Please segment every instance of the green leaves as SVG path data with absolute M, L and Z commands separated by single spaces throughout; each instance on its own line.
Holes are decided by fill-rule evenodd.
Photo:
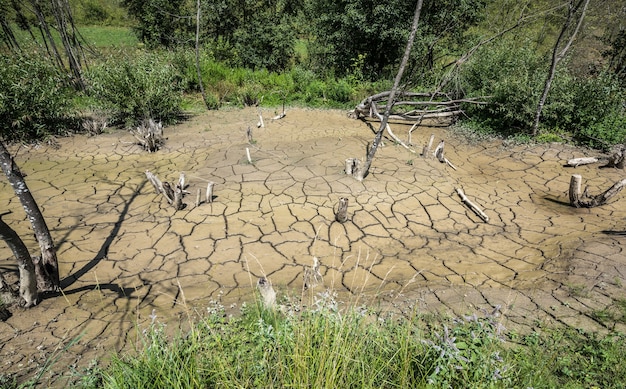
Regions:
M 93 96 L 97 100 L 113 113 L 113 121 L 129 125 L 133 125 L 144 119 L 151 118 L 168 122 L 174 121 L 181 110 L 182 96 L 182 77 L 176 69 L 168 61 L 168 57 L 162 53 L 141 53 L 133 58 L 112 58 L 92 68 L 88 75 Z
M 72 130 L 70 121 L 73 117 L 71 95 L 64 78 L 52 64 L 40 56 L 29 55 L 0 56 L 0 137 L 10 141 L 25 141 L 43 138 L 50 135 L 61 134 Z

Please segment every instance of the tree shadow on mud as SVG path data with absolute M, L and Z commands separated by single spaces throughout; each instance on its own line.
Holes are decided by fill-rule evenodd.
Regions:
M 626 229 L 625 231 L 609 230 L 602 230 L 604 231 L 600 231 L 604 234 L 616 236 L 626 236 Z
M 118 235 L 124 220 L 133 201 L 140 195 L 143 188 L 148 181 L 144 180 L 134 191 L 130 198 L 124 203 L 124 207 L 120 213 L 119 217 L 108 236 L 103 243 L 96 255 L 85 265 L 74 273 L 67 276 L 61 280 L 60 285 L 62 292 L 57 292 L 47 293 L 39 298 L 46 298 L 57 297 L 63 294 L 67 295 L 77 293 L 88 290 L 93 290 L 94 288 L 107 289 L 117 293 L 119 297 L 130 297 L 135 288 L 121 288 L 119 285 L 110 283 L 84 286 L 68 291 L 64 291 L 99 264 L 102 260 L 107 258 L 110 246 Z

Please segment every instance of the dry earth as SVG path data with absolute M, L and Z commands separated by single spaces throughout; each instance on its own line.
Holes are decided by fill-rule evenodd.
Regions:
M 30 377 L 53 355 L 62 351 L 58 362 L 43 378 L 56 387 L 62 380 L 55 374 L 140 344 L 140 331 L 148 326 L 153 309 L 159 321 L 175 326 L 190 313 L 202 313 L 216 300 L 228 306 L 252 300 L 256 278 L 266 274 L 280 294 L 300 295 L 305 267 L 310 266 L 314 256 L 320 259 L 324 283 L 315 289 L 333 288 L 344 301 L 368 304 L 386 309 L 448 312 L 457 315 L 501 306 L 503 325 L 521 332 L 547 325 L 565 325 L 603 331 L 607 325 L 594 320 L 593 312 L 612 308 L 615 300 L 626 298 L 625 211 L 623 194 L 601 208 L 577 209 L 567 206 L 569 180 L 575 169 L 563 167 L 567 159 L 589 155 L 583 150 L 557 145 L 503 147 L 502 142 L 473 144 L 440 128 L 421 128 L 412 137 L 420 150 L 433 131 L 438 139 L 446 139 L 446 156 L 458 169 L 424 158 L 388 141 L 378 153 L 370 176 L 361 183 L 343 173 L 346 157 L 362 157 L 373 134 L 365 123 L 349 119 L 343 111 L 291 110 L 281 121 L 266 120 L 266 127 L 253 130 L 254 143 L 248 144 L 244 130 L 257 122 L 256 110 L 218 111 L 196 116 L 178 126 L 166 129 L 166 147 L 154 154 L 143 153 L 126 131 L 116 131 L 96 137 L 77 136 L 59 140 L 60 147 L 13 148 L 17 161 L 46 218 L 58 248 L 63 295 L 48 296 L 31 310 L 16 310 L 8 321 L 0 323 L 0 359 L 2 374 L 14 374 L 23 379 Z M 143 173 L 147 168 L 168 182 L 177 180 L 179 171 L 185 171 L 190 185 L 186 209 L 176 212 L 154 190 Z M 4 218 L 22 236 L 33 253 L 38 249 L 19 203 L 5 179 L 0 179 L 0 208 L 14 211 Z M 576 167 L 593 194 L 604 190 L 624 177 L 624 171 L 593 166 Z M 486 224 L 461 203 L 454 189 L 460 188 L 491 217 Z M 205 188 L 208 180 L 216 182 L 214 203 L 195 206 L 197 188 Z M 343 224 L 334 221 L 334 210 L 340 197 L 348 197 L 350 220 Z M 8 248 L 0 244 L 0 270 L 14 275 L 17 268 Z M 394 132 L 405 139 L 408 128 L 395 124 Z M 253 164 L 246 162 L 246 148 L 250 148 Z

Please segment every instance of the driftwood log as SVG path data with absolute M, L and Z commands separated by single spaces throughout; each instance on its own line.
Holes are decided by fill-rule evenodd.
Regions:
M 582 175 L 572 175 L 570 182 L 569 193 L 570 204 L 577 208 L 590 208 L 606 204 L 610 199 L 618 194 L 626 185 L 626 178 L 616 183 L 604 192 L 595 196 L 588 194 L 588 187 L 586 187 L 583 193 L 581 193 L 582 179 Z
M 461 188 L 457 188 L 456 191 L 459 196 L 464 204 L 465 204 L 478 216 L 485 222 L 489 222 L 489 217 L 483 212 L 481 208 L 468 199 L 464 192 Z
M 581 158 L 575 158 L 568 160 L 567 165 L 567 166 L 574 167 L 590 164 L 597 163 L 599 160 L 597 158 L 591 157 L 583 157 Z

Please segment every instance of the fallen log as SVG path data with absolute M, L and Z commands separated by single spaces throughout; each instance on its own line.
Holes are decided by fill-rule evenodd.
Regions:
M 599 161 L 597 158 L 591 157 L 584 157 L 580 158 L 577 158 L 571 159 L 567 161 L 567 166 L 573 167 L 577 167 L 577 166 L 596 163 Z
M 475 204 L 469 200 L 461 188 L 457 188 L 456 191 L 457 193 L 460 197 L 463 203 L 467 205 L 471 210 L 485 222 L 489 222 L 489 217 Z
M 581 193 L 582 179 L 582 175 L 572 175 L 570 182 L 569 193 L 570 205 L 571 205 L 577 208 L 590 208 L 606 204 L 609 200 L 618 194 L 626 185 L 626 178 L 616 183 L 604 192 L 594 196 L 588 194 L 588 188 L 585 188 L 585 192 Z

